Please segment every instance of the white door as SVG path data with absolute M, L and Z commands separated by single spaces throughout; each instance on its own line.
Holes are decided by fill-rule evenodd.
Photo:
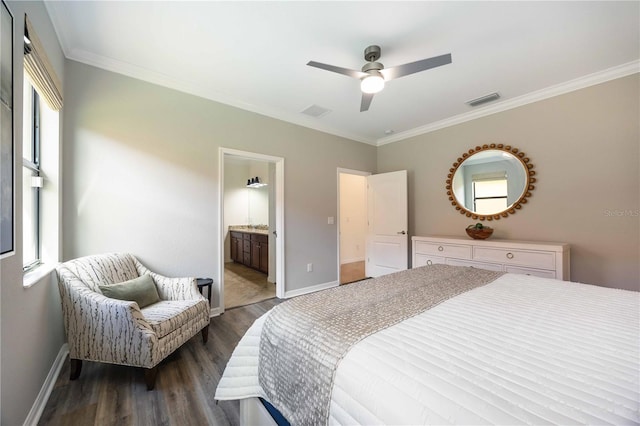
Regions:
M 366 263 L 366 275 L 371 278 L 407 269 L 408 265 L 408 248 L 407 189 L 407 170 L 392 172 L 367 176 L 368 222 Z

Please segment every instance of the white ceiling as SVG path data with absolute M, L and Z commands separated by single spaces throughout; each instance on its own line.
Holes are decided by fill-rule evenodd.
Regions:
M 639 71 L 640 43 L 640 1 L 623 2 L 311 2 L 295 1 L 269 2 L 49 1 L 45 2 L 64 51 L 68 58 L 273 117 L 371 144 L 378 145 Z M 376 95 L 368 112 L 359 112 L 361 94 L 358 80 L 305 65 L 311 60 L 358 70 L 364 65 L 363 49 L 374 43 L 382 47 L 381 63 L 389 67 L 451 52 L 454 63 L 388 82 L 384 91 Z M 473 109 L 464 102 L 494 92 L 500 92 L 501 100 Z M 314 104 L 332 110 L 318 119 L 302 115 L 301 111 Z

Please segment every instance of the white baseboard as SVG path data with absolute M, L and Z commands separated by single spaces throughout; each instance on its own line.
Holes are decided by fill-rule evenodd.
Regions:
M 302 295 L 330 288 L 336 287 L 339 285 L 339 281 L 333 281 L 312 286 L 294 290 L 288 291 L 285 292 L 285 299 Z
M 213 306 L 210 311 L 210 318 L 220 316 L 221 312 L 221 309 L 218 307 L 213 308 Z
M 64 343 L 60 349 L 56 358 L 49 372 L 33 405 L 24 422 L 23 426 L 33 426 L 37 425 L 44 410 L 67 356 L 69 352 L 67 343 Z

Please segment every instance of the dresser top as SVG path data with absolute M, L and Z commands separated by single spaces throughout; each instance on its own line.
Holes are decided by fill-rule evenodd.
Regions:
M 497 239 L 475 240 L 468 237 L 444 236 L 413 236 L 411 241 L 420 241 L 438 243 L 462 244 L 487 247 L 504 247 L 528 249 L 549 250 L 561 252 L 570 250 L 570 244 L 557 242 L 531 241 L 526 241 L 502 239 Z

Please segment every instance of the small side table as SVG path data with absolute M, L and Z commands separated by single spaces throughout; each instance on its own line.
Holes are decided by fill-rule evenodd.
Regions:
M 213 280 L 210 278 L 197 278 L 196 281 L 199 290 L 203 295 L 203 288 L 207 286 L 208 292 L 207 297 L 210 305 L 211 303 L 211 297 Z

